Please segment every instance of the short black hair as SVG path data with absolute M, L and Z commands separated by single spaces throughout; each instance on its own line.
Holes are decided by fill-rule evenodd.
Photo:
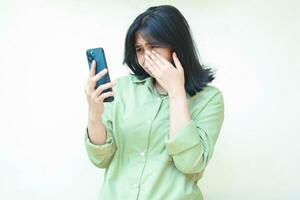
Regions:
M 184 69 L 185 79 L 185 90 L 190 96 L 194 96 L 197 92 L 202 91 L 204 86 L 215 79 L 213 71 L 201 64 L 197 54 L 198 52 L 193 40 L 188 23 L 179 10 L 173 6 L 169 5 L 162 5 L 160 6 L 154 6 L 149 8 L 144 12 L 137 16 L 129 28 L 126 35 L 125 44 L 124 57 L 123 64 L 126 64 L 132 71 L 137 78 L 141 80 L 151 76 L 139 65 L 137 57 L 135 45 L 136 39 L 136 33 L 139 32 L 147 40 L 154 40 L 163 46 L 170 48 L 175 51 Z

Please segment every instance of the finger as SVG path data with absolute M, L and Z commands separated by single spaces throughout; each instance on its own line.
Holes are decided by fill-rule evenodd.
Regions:
M 144 68 L 143 68 L 147 73 L 153 77 L 155 76 L 149 71 L 149 66 L 147 65 L 150 65 L 146 63 L 146 62 L 145 60 Z
M 99 101 L 104 101 L 104 99 L 108 98 L 106 97 L 114 96 L 114 92 L 112 91 L 110 92 L 106 92 L 101 94 L 97 99 Z
M 170 62 L 167 60 L 162 56 L 156 52 L 157 51 L 152 50 L 152 54 L 163 64 L 167 64 Z
M 109 82 L 101 85 L 99 86 L 98 87 L 93 93 L 92 96 L 94 98 L 99 97 L 100 94 L 104 92 L 102 91 L 104 91 L 115 86 L 116 82 L 114 80 L 113 82 Z
M 105 68 L 102 70 L 90 79 L 93 79 L 91 80 L 97 82 L 99 80 L 108 72 L 107 68 Z
M 173 60 L 177 69 L 181 71 L 183 71 L 183 68 L 181 64 L 179 59 L 178 58 L 176 53 L 174 51 L 173 54 Z
M 159 70 L 155 63 L 146 55 L 145 56 L 145 63 L 147 68 L 148 66 L 148 70 L 154 75 L 155 75 L 156 77 L 159 72 Z
M 96 62 L 97 61 L 93 60 L 91 66 L 89 77 L 93 77 L 95 74 Z
M 164 67 L 161 65 L 164 65 L 164 63 L 162 63 L 160 59 L 153 53 L 149 51 L 148 52 L 147 50 L 146 55 L 148 55 L 155 64 L 159 67 Z
M 147 60 L 145 60 L 144 67 L 145 69 L 149 74 L 154 76 L 154 74 L 152 72 L 152 68 L 150 64 Z
M 147 60 L 150 64 L 150 65 L 157 74 L 161 72 L 161 66 L 162 68 L 161 64 L 162 65 L 159 61 L 159 63 L 156 62 L 147 55 L 145 55 L 146 62 Z
M 88 86 L 90 91 L 94 91 L 95 90 L 95 86 L 98 80 L 99 80 L 107 73 L 107 69 L 104 69 L 98 73 L 94 76 L 89 79 L 88 82 Z

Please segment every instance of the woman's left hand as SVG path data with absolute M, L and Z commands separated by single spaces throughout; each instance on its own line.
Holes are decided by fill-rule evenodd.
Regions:
M 173 60 L 175 64 L 175 67 L 167 60 L 163 57 L 153 50 L 151 51 L 153 52 L 147 51 L 146 50 L 145 61 L 145 67 L 151 72 L 154 77 L 163 88 L 167 91 L 170 96 L 174 97 L 180 95 L 185 95 L 185 89 L 184 84 L 185 80 L 184 75 L 184 71 L 182 66 L 175 52 L 172 53 Z

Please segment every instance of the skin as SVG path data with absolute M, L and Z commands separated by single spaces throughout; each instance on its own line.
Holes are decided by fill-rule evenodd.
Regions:
M 167 92 L 169 97 L 170 119 L 170 126 L 169 139 L 173 138 L 179 130 L 186 126 L 191 120 L 191 118 L 188 107 L 184 84 L 184 71 L 182 66 L 175 52 L 172 51 L 172 49 L 158 46 L 147 42 L 141 35 L 142 34 L 136 33 L 136 50 L 138 61 L 145 71 L 156 80 L 155 87 L 159 90 Z M 173 62 L 175 66 L 171 64 Z

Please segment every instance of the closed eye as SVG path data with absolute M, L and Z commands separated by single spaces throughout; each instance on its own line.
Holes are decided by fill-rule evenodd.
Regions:
M 152 45 L 151 48 L 159 48 L 161 46 L 156 45 Z

